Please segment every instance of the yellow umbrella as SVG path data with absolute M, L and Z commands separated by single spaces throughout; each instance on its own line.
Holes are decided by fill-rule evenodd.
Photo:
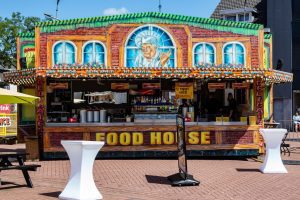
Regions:
M 0 104 L 34 104 L 36 99 L 39 99 L 39 97 L 29 95 L 21 93 L 8 90 L 0 88 Z

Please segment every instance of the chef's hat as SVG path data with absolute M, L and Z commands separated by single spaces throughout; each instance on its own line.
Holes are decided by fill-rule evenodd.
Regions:
M 154 36 L 149 35 L 147 36 L 140 37 L 136 40 L 136 44 L 139 48 L 140 47 L 144 44 L 149 44 L 153 45 L 157 47 L 158 45 L 158 41 L 156 37 Z

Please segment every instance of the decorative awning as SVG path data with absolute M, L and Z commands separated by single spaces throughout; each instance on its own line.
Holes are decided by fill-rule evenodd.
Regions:
M 5 73 L 5 81 L 19 85 L 34 82 L 36 77 L 66 78 L 94 78 L 98 77 L 103 78 L 145 78 L 149 79 L 158 78 L 175 78 L 184 79 L 188 78 L 203 79 L 249 79 L 260 78 L 265 79 L 266 82 L 271 83 L 276 83 L 293 82 L 293 74 L 281 71 L 270 69 L 251 68 L 233 67 L 206 67 L 188 68 L 186 67 L 173 69 L 167 68 L 143 68 L 109 67 L 87 66 L 82 66 L 78 67 L 74 66 L 67 66 L 69 67 L 61 66 L 63 67 L 46 68 L 42 68 L 9 72 Z
M 36 79 L 36 69 L 25 69 L 23 70 L 16 70 L 8 72 L 3 73 L 4 79 L 4 81 L 15 85 L 31 85 L 35 83 Z

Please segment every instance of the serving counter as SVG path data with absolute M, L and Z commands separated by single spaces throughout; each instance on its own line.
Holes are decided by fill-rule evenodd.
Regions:
M 80 140 L 103 141 L 106 143 L 97 156 L 110 158 L 127 157 L 174 157 L 177 155 L 176 138 L 176 127 L 175 123 L 162 124 L 158 123 L 65 123 L 47 123 L 44 129 L 43 143 L 44 147 L 44 158 L 62 158 L 66 156 L 63 151 L 60 141 L 65 139 L 72 140 Z M 242 124 L 242 122 L 223 122 L 228 124 L 223 124 L 221 122 L 186 122 L 186 132 L 188 156 L 254 156 L 258 155 L 261 148 L 261 139 L 259 133 L 259 126 L 255 125 L 251 126 Z

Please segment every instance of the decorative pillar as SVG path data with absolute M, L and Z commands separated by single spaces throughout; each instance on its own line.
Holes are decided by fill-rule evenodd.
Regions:
M 260 78 L 256 78 L 254 81 L 254 91 L 255 109 L 257 116 L 257 124 L 261 126 L 263 126 L 264 114 L 264 81 Z
M 273 114 L 274 110 L 274 106 L 273 108 L 274 103 L 273 100 L 274 102 L 273 97 L 273 84 L 274 83 L 270 84 L 270 91 L 269 89 L 270 95 L 269 93 L 270 97 L 270 117 L 271 115 L 270 120 L 273 121 L 274 117 L 274 112 Z
M 258 78 L 254 79 L 254 101 L 255 109 L 257 117 L 257 124 L 261 126 L 262 128 L 264 125 L 264 80 L 261 79 L 261 78 Z M 264 145 L 264 141 L 262 136 L 257 132 L 256 138 L 255 141 L 258 142 L 259 146 L 259 153 L 263 153 L 265 152 Z
M 36 93 L 39 98 L 40 98 L 37 105 L 36 112 L 36 127 L 37 135 L 39 139 L 39 147 L 40 157 L 42 157 L 43 153 L 43 136 L 45 120 L 46 108 L 46 78 L 42 77 L 37 77 L 36 80 Z

